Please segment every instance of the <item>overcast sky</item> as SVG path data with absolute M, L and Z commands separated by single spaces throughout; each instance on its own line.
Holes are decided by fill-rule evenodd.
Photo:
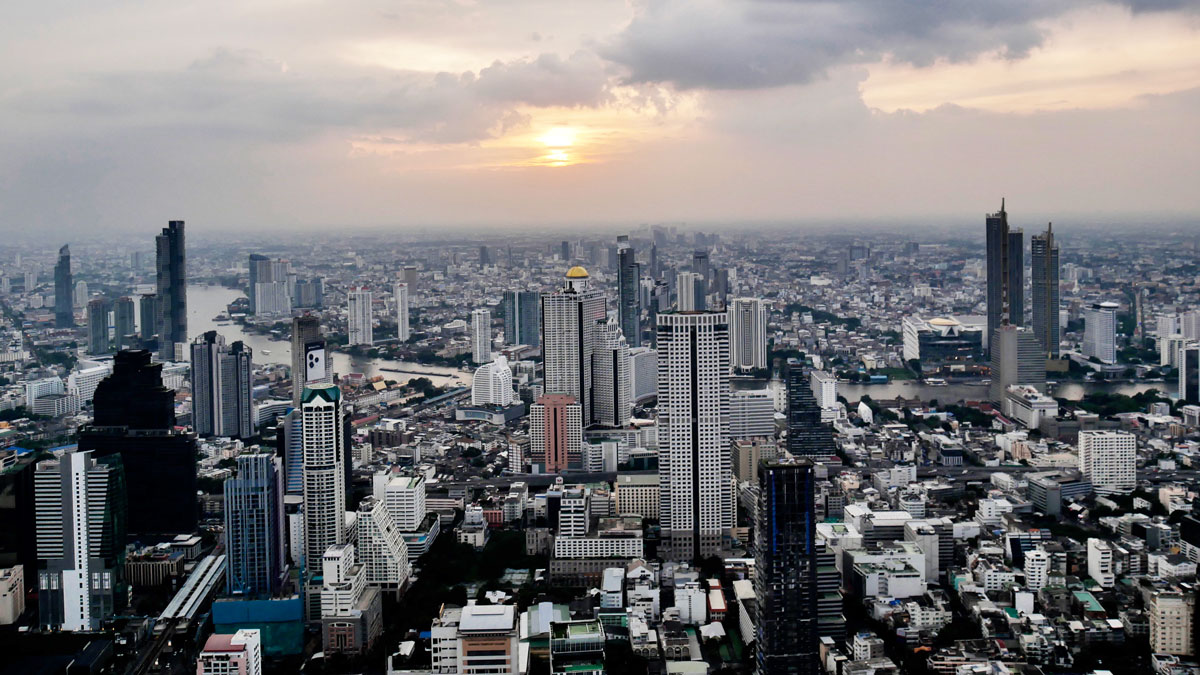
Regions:
M 1083 0 L 636 0 L 172 0 L 168 2 L 13 0 L 0 5 L 0 232 L 95 232 L 154 229 L 177 217 L 205 230 L 440 225 L 790 221 L 961 218 L 974 225 L 1005 196 L 1017 222 L 1060 214 L 1200 216 L 1200 1 L 1152 0 L 1100 3 Z

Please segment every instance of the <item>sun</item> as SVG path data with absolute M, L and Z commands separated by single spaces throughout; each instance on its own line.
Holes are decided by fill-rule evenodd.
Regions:
M 554 127 L 538 139 L 549 148 L 565 148 L 570 147 L 574 144 L 576 135 L 576 130 L 569 127 Z

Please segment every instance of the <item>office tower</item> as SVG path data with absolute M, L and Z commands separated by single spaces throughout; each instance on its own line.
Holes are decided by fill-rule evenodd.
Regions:
M 472 340 L 472 352 L 473 362 L 479 364 L 488 363 L 491 359 L 492 336 L 491 319 L 491 312 L 487 309 L 475 309 L 471 314 Z
M 407 547 L 384 501 L 367 496 L 359 505 L 357 516 L 357 558 L 366 568 L 365 583 L 388 592 L 397 593 L 405 587 L 411 571 Z
M 631 402 L 637 403 L 655 396 L 657 392 L 657 351 L 649 347 L 641 347 L 630 350 Z
M 373 345 L 372 303 L 372 292 L 363 286 L 349 289 L 348 298 L 347 323 L 348 327 L 348 344 L 353 345 L 365 345 L 369 347 Z
M 693 255 L 691 271 L 699 275 L 704 280 L 704 294 L 706 294 L 711 290 L 711 286 L 713 279 L 708 250 L 696 250 Z
M 35 471 L 35 513 L 37 533 L 39 625 L 44 629 L 72 631 L 94 631 L 100 629 L 102 622 L 124 608 L 127 591 L 124 574 L 124 555 L 126 499 L 120 457 L 97 458 L 89 451 L 69 450 L 57 458 L 40 462 Z
M 820 370 L 812 370 L 810 377 L 810 381 L 811 389 L 817 404 L 821 409 L 834 408 L 837 404 L 837 395 L 836 390 L 837 382 L 835 376 Z
M 817 459 L 837 456 L 837 448 L 831 424 L 822 421 L 822 409 L 814 394 L 811 382 L 802 364 L 796 361 L 788 361 L 785 374 L 787 391 L 787 451 L 795 457 L 807 457 Z
M 392 475 L 384 471 L 375 474 L 373 484 L 373 494 L 376 499 L 384 501 L 394 524 L 400 532 L 413 532 L 419 529 L 428 512 L 426 505 L 426 489 L 424 476 L 420 474 L 410 475 Z
M 632 402 L 630 398 L 632 371 L 630 350 L 620 328 L 612 321 L 597 326 L 592 368 L 593 373 L 594 415 L 593 424 L 615 428 L 625 427 L 629 424 L 632 412 Z
M 657 244 L 653 243 L 651 246 L 649 258 L 649 270 L 651 279 L 657 279 L 659 275 L 659 265 Z
M 291 369 L 293 406 L 299 408 L 303 389 L 311 384 L 332 382 L 332 369 L 327 359 L 326 344 L 322 334 L 319 317 L 311 315 L 293 317 L 291 335 Z
M 678 272 L 677 277 L 677 310 L 681 312 L 698 311 L 704 311 L 706 304 L 705 288 L 706 282 L 702 276 L 694 272 Z
M 1119 305 L 1113 302 L 1094 303 L 1084 314 L 1085 328 L 1085 334 L 1082 347 L 1083 356 L 1093 357 L 1106 364 L 1114 364 L 1116 360 L 1116 332 L 1117 322 L 1116 315 Z
M 262 675 L 262 654 L 261 631 L 257 629 L 239 629 L 235 634 L 214 634 L 209 636 L 198 656 L 197 675 Z
M 397 341 L 401 343 L 409 342 L 411 334 L 408 285 L 402 282 L 398 282 L 394 286 L 393 294 L 395 303 L 396 318 L 397 326 Z
M 254 435 L 252 350 L 241 341 L 226 345 L 224 337 L 213 331 L 208 331 L 191 343 L 192 408 L 193 427 L 200 437 L 218 436 L 236 438 L 248 438 Z
M 767 369 L 767 332 L 765 303 L 760 298 L 735 298 L 727 309 L 730 331 L 730 357 L 732 370 L 745 373 Z
M 544 393 L 549 394 L 564 394 L 572 396 L 581 407 L 584 426 L 592 424 L 592 357 L 594 349 L 596 326 L 607 317 L 606 299 L 600 291 L 591 288 L 587 270 L 577 266 L 567 272 L 565 285 L 561 290 L 542 296 L 541 327 L 541 338 L 544 363 Z
M 739 390 L 731 392 L 730 425 L 730 439 L 745 439 L 749 438 L 774 437 L 776 428 L 774 403 L 775 399 L 774 393 L 767 389 L 754 389 L 750 390 Z
M 640 267 L 636 261 L 635 250 L 625 235 L 620 235 L 618 240 L 618 309 L 621 329 L 630 348 L 641 346 L 641 328 L 640 319 L 641 309 L 639 293 Z
M 494 361 L 479 367 L 475 372 L 472 385 L 472 405 L 478 406 L 485 405 L 508 406 L 512 404 L 514 399 L 514 392 L 512 384 L 512 373 L 506 357 L 502 355 L 497 355 Z
M 1001 324 L 1023 325 L 1024 308 L 1023 301 L 1024 276 L 1023 259 L 1023 232 L 1019 229 L 1010 229 L 1003 201 L 1001 211 L 986 216 L 987 271 L 987 315 L 988 319 L 986 339 L 990 348 L 995 331 Z
M 419 275 L 418 268 L 414 265 L 407 265 L 402 268 L 402 280 L 408 287 L 410 294 L 414 296 L 419 293 L 418 282 Z
M 270 278 L 270 258 L 261 254 L 254 253 L 249 255 L 248 270 L 248 284 L 247 295 L 249 302 L 249 308 L 252 315 L 257 314 L 256 305 L 256 289 L 260 279 L 264 277 Z
M 1079 432 L 1079 468 L 1084 478 L 1091 482 L 1094 490 L 1098 494 L 1129 494 L 1136 486 L 1136 437 L 1131 433 L 1106 430 L 1084 430 Z
M 727 314 L 723 312 L 659 314 L 657 327 L 660 505 L 660 520 L 667 557 L 674 560 L 689 561 L 718 554 L 733 524 L 734 510 L 732 498 L 729 426 L 730 399 L 729 378 L 729 330 Z
M 148 342 L 154 338 L 161 323 L 160 306 L 157 294 L 146 294 L 139 297 L 139 335 L 142 340 Z
M 1009 387 L 1013 385 L 1030 385 L 1044 392 L 1046 384 L 1045 355 L 1040 342 L 1031 330 L 1013 325 L 1003 325 L 993 334 L 991 348 L 991 384 L 989 393 L 992 401 L 1004 402 Z
M 285 315 L 291 313 L 293 304 L 292 272 L 289 261 L 269 258 L 259 254 L 251 254 L 249 258 L 249 286 L 248 293 L 251 313 L 255 315 Z
M 1200 343 L 1194 342 L 1187 342 L 1179 346 L 1177 352 L 1177 396 L 1181 402 L 1192 404 L 1200 403 Z
M 286 574 L 286 542 L 284 536 L 283 502 L 280 488 L 282 482 L 276 457 L 268 453 L 240 454 L 236 459 L 236 475 L 224 482 L 224 512 L 226 567 L 226 585 L 228 593 L 250 597 L 271 597 L 279 591 Z
M 7 458 L 0 470 L 0 523 L 5 524 L 0 529 L 0 569 L 21 568 L 22 587 L 17 593 L 23 598 L 25 588 L 33 589 L 37 584 L 37 552 L 36 545 L 34 479 L 36 470 L 35 453 L 25 453 L 24 455 Z
M 93 450 L 97 459 L 119 454 L 124 468 L 126 491 L 133 508 L 129 509 L 127 531 L 131 537 L 171 534 L 191 534 L 196 528 L 198 507 L 196 493 L 196 437 L 176 427 L 174 402 L 175 392 L 162 384 L 162 363 L 151 363 L 151 353 L 145 350 L 126 350 L 115 354 L 112 374 L 99 383 L 93 396 L 94 416 L 92 425 L 82 427 L 79 438 L 79 450 Z
M 292 304 L 293 308 L 319 308 L 323 307 L 323 281 L 320 277 L 312 279 L 297 279 L 294 284 L 292 293 L 293 299 Z
M 1052 230 L 1052 224 L 1048 224 L 1046 232 L 1031 236 L 1032 288 L 1032 327 L 1049 358 L 1057 358 L 1059 354 L 1060 333 L 1059 316 L 1060 295 L 1059 280 L 1060 273 L 1059 260 L 1059 249 Z
M 484 268 L 492 264 L 489 248 L 485 244 L 479 247 L 480 268 Z
M 187 344 L 186 278 L 185 234 L 183 221 L 171 221 L 156 238 L 157 258 L 156 270 L 157 278 L 157 293 L 160 304 L 158 315 L 160 319 L 157 332 L 159 336 L 159 360 L 172 361 L 176 359 L 176 345 Z
M 560 473 L 569 469 L 578 470 L 582 462 L 582 409 L 574 397 L 563 394 L 545 394 L 530 406 L 530 460 L 532 464 L 540 466 L 543 473 Z
M 102 355 L 111 353 L 109 337 L 109 326 L 108 319 L 111 306 L 106 297 L 96 297 L 88 301 L 87 310 L 88 332 L 88 353 L 95 355 Z
M 560 251 L 561 259 L 565 262 L 570 260 L 571 256 L 571 249 L 570 245 L 568 241 L 562 241 L 560 247 Z
M 74 328 L 75 324 L 74 319 L 73 286 L 71 266 L 71 258 L 68 245 L 63 245 L 59 251 L 58 261 L 54 269 L 55 287 L 55 328 Z
M 301 408 L 297 406 L 279 418 L 277 438 L 277 454 L 283 457 L 282 471 L 283 475 L 283 490 L 285 495 L 294 496 L 303 496 L 303 469 L 304 465 L 303 452 L 302 413 Z
M 318 563 L 331 546 L 344 544 L 346 540 L 345 517 L 346 506 L 345 435 L 344 415 L 340 390 L 333 384 L 318 384 L 305 389 L 301 400 L 304 470 L 303 474 L 305 570 L 308 616 L 310 620 L 318 616 L 320 588 Z
M 327 548 L 322 558 L 320 613 L 322 628 L 322 649 L 327 654 L 362 654 L 369 650 L 382 631 L 381 595 L 379 589 L 366 584 L 366 565 L 356 561 L 354 544 L 338 544 Z
M 814 506 L 814 466 L 805 458 L 792 463 L 766 462 L 759 466 L 758 500 L 755 532 L 756 656 L 758 675 L 819 673 L 817 559 Z
M 525 345 L 536 348 L 540 345 L 539 332 L 540 328 L 541 296 L 537 291 L 506 291 L 504 297 L 504 339 L 506 344 L 513 345 Z
M 135 307 L 134 300 L 126 295 L 117 299 L 114 310 L 114 319 L 115 333 L 114 340 L 117 350 L 133 348 L 136 340 Z

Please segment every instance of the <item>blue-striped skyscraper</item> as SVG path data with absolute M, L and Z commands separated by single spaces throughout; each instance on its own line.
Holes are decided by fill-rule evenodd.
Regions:
M 226 480 L 224 486 L 227 569 L 226 576 L 228 593 L 250 597 L 271 597 L 279 591 L 286 572 L 281 484 L 282 480 L 275 455 L 268 453 L 242 454 L 236 458 L 237 475 Z

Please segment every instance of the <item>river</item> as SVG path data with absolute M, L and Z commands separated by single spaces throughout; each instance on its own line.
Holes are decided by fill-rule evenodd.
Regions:
M 189 337 L 193 338 L 214 329 L 230 342 L 240 340 L 252 348 L 254 363 L 291 365 L 290 342 L 271 338 L 265 335 L 245 332 L 239 323 L 216 324 L 215 317 L 226 312 L 227 305 L 243 295 L 240 291 L 219 286 L 189 284 L 187 296 Z M 402 383 L 417 377 L 427 377 L 437 386 L 470 386 L 472 374 L 446 366 L 433 366 L 419 363 L 378 358 L 353 357 L 342 352 L 330 352 L 334 371 L 339 375 L 361 373 L 368 377 L 377 375 Z M 411 372 L 394 372 L 396 369 Z
M 951 383 L 944 386 L 934 386 L 909 380 L 898 380 L 883 384 L 850 384 L 839 382 L 837 386 L 838 394 L 845 397 L 848 401 L 855 402 L 865 395 L 877 400 L 892 399 L 897 397 L 916 398 L 926 401 L 935 399 L 944 403 L 962 400 L 986 400 L 990 388 L 986 385 L 974 385 L 958 383 Z M 1169 396 L 1174 395 L 1175 385 L 1170 382 L 1147 382 L 1143 383 L 1125 382 L 1064 382 L 1051 386 L 1049 394 L 1057 398 L 1080 401 L 1086 393 L 1105 392 L 1131 395 L 1155 388 Z

